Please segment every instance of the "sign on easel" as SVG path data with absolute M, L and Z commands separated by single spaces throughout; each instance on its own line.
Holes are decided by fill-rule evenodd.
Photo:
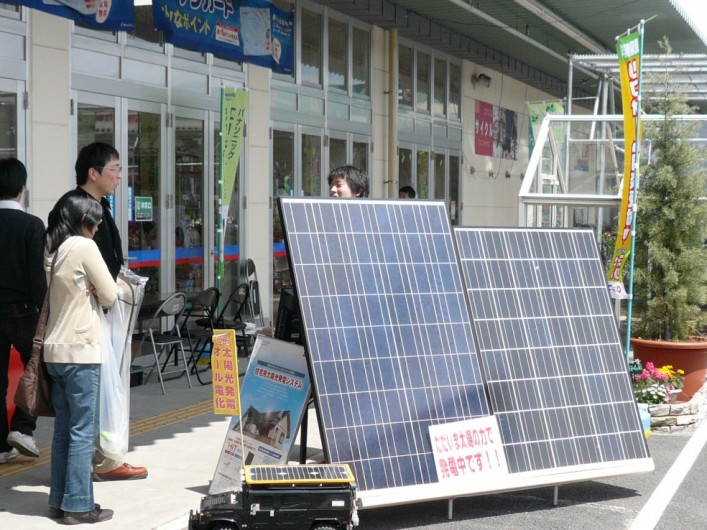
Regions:
M 257 335 L 250 361 L 241 386 L 240 399 L 241 413 L 232 417 L 209 490 L 209 494 L 241 490 L 240 472 L 244 465 L 259 464 L 286 464 L 304 414 L 310 391 L 310 381 L 303 346 Z

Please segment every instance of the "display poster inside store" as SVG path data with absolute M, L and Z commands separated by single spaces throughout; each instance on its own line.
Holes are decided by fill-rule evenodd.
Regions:
M 304 350 L 302 346 L 258 335 L 255 342 L 248 367 L 242 381 L 240 394 L 241 414 L 232 416 L 209 490 L 209 494 L 241 490 L 240 473 L 243 465 L 260 464 L 286 464 L 305 410 L 310 392 L 310 383 Z

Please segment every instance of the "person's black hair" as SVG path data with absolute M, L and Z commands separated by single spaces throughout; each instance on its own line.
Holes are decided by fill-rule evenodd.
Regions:
M 72 190 L 61 197 L 49 215 L 46 234 L 49 242 L 49 252 L 55 252 L 68 237 L 77 235 L 84 236 L 83 227 L 91 230 L 97 226 L 102 220 L 103 211 L 100 203 L 93 198 L 79 191 Z
M 112 159 L 120 159 L 119 154 L 117 150 L 109 144 L 101 142 L 94 142 L 83 147 L 79 153 L 75 164 L 76 180 L 77 186 L 82 186 L 87 183 L 89 171 L 92 167 L 100 172 Z
M 332 183 L 336 178 L 341 178 L 345 180 L 354 195 L 361 197 L 368 197 L 369 193 L 369 182 L 367 174 L 362 170 L 350 165 L 344 165 L 336 168 L 332 169 L 328 176 L 328 183 L 330 187 Z
M 27 172 L 23 163 L 15 158 L 9 158 L 5 159 L 0 159 L 0 200 L 14 199 L 21 193 L 26 184 L 27 178 Z
M 399 189 L 399 193 L 406 193 L 408 198 L 412 199 L 416 197 L 416 193 L 413 187 L 408 185 L 407 185 L 405 186 L 404 186 Z

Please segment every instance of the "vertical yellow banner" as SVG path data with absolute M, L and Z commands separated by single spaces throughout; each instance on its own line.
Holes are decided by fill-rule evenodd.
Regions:
M 638 150 L 637 125 L 639 118 L 638 114 L 641 37 L 641 33 L 634 33 L 618 37 L 617 46 L 621 83 L 625 143 L 624 170 L 622 197 L 615 247 L 607 275 L 610 293 L 613 298 L 628 298 L 623 281 L 623 272 L 630 254 L 633 223 L 633 218 L 635 211 L 634 198 L 637 182 L 638 161 L 635 156 Z
M 215 414 L 240 415 L 239 379 L 238 374 L 238 363 L 235 330 L 214 330 L 212 341 L 211 363 L 213 394 L 213 408 Z
M 227 215 L 231 200 L 240 157 L 246 114 L 248 95 L 246 91 L 233 88 L 223 88 L 221 108 L 221 173 L 223 181 L 222 204 L 224 208 L 224 219 Z

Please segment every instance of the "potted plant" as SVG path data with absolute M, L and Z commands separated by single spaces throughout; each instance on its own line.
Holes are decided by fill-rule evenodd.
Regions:
M 643 171 L 640 184 L 635 248 L 633 305 L 636 321 L 631 341 L 635 357 L 658 366 L 667 365 L 681 366 L 687 374 L 681 399 L 688 399 L 704 385 L 707 372 L 707 342 L 701 341 L 700 331 L 704 330 L 706 313 L 704 307 L 707 302 L 707 249 L 704 244 L 707 233 L 707 184 L 705 172 L 699 165 L 701 153 L 689 141 L 695 136 L 695 121 L 680 119 L 680 116 L 694 113 L 679 85 L 671 82 L 671 73 L 656 78 L 663 89 L 647 98 L 645 106 L 648 113 L 662 115 L 664 119 L 646 124 L 644 137 L 652 142 L 652 161 Z M 664 38 L 663 46 L 668 54 L 671 48 Z

